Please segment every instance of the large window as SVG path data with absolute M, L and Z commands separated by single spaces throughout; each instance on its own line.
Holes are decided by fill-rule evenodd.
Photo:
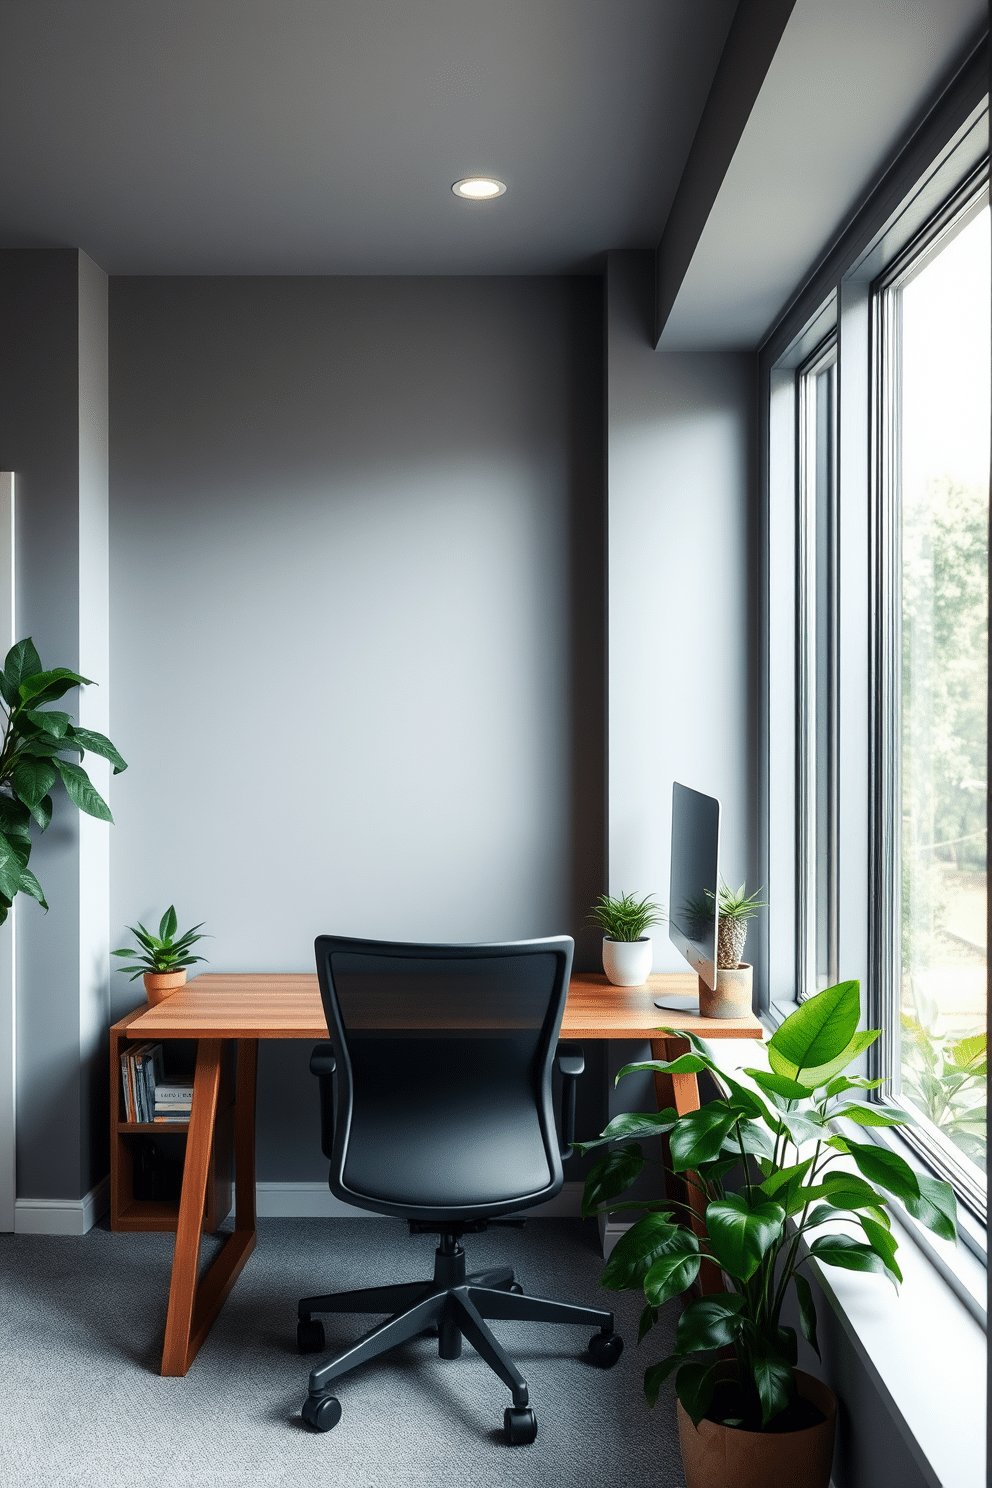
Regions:
M 888 557 L 880 579 L 876 642 L 889 664 L 880 666 L 876 742 L 879 765 L 875 776 L 888 829 L 879 834 L 880 882 L 892 894 L 888 944 L 880 946 L 880 989 L 889 1032 L 880 1073 L 918 1117 L 917 1143 L 976 1206 L 983 1203 L 986 1162 L 986 817 L 990 363 L 990 219 L 987 191 L 971 189 L 937 216 L 917 243 L 886 273 L 875 293 L 879 551 Z

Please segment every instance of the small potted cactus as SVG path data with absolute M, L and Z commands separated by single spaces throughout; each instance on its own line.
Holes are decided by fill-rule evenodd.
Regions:
M 716 987 L 711 989 L 700 979 L 700 1014 L 707 1017 L 726 1018 L 738 1017 L 752 1010 L 753 966 L 743 960 L 749 920 L 765 905 L 758 891 L 748 896 L 745 883 L 735 891 L 722 882 L 718 896 L 718 928 L 716 970 Z

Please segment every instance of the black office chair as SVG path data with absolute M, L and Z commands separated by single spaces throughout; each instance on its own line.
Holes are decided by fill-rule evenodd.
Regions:
M 391 1317 L 311 1373 L 302 1418 L 317 1431 L 331 1430 L 342 1414 L 329 1385 L 353 1368 L 424 1332 L 437 1332 L 440 1358 L 458 1358 L 463 1334 L 513 1393 L 503 1424 L 510 1444 L 531 1443 L 537 1430 L 526 1381 L 487 1325 L 486 1318 L 598 1326 L 589 1346 L 590 1358 L 602 1368 L 614 1365 L 623 1347 L 611 1312 L 527 1296 L 508 1267 L 468 1275 L 460 1237 L 554 1196 L 563 1185 L 562 1159 L 569 1156 L 574 1124 L 575 1082 L 584 1067 L 580 1046 L 558 1044 L 574 945 L 570 937 L 501 944 L 467 946 L 396 944 L 323 936 L 315 942 L 318 976 L 332 1044 L 317 1045 L 310 1066 L 320 1081 L 323 1151 L 330 1160 L 329 1185 L 334 1195 L 350 1204 L 409 1221 L 411 1233 L 439 1234 L 433 1279 L 301 1299 L 297 1335 L 301 1353 L 325 1348 L 319 1313 L 391 1313 Z M 556 1061 L 562 1077 L 562 1146 L 557 1139 L 552 1100 L 552 1072 Z

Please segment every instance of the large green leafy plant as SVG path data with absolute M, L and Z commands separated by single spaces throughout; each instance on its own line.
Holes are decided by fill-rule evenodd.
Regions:
M 87 751 L 110 760 L 117 775 L 127 766 L 112 742 L 103 734 L 72 724 L 71 714 L 49 707 L 76 686 L 89 685 L 89 680 L 66 668 L 44 669 L 30 637 L 17 643 L 9 650 L 0 678 L 1 716 L 6 718 L 0 755 L 0 924 L 6 918 L 17 892 L 26 892 L 48 909 L 40 883 L 27 866 L 32 848 L 31 819 L 44 833 L 53 817 L 53 802 L 50 791 L 60 778 L 70 801 L 89 815 L 112 823 L 111 811 L 77 761 Z
M 826 989 L 801 1005 L 779 1028 L 768 1044 L 770 1069 L 747 1069 L 748 1086 L 720 1072 L 697 1037 L 688 1035 L 692 1050 L 673 1060 L 628 1065 L 617 1078 L 638 1070 L 685 1074 L 710 1070 L 728 1092 L 694 1112 L 631 1113 L 615 1117 L 597 1142 L 581 1144 L 579 1151 L 615 1142 L 587 1176 L 582 1208 L 586 1216 L 621 1209 L 646 1211 L 615 1246 L 601 1281 L 608 1288 L 644 1290 L 639 1342 L 649 1333 L 665 1303 L 688 1291 L 707 1256 L 729 1277 L 729 1289 L 688 1303 L 678 1321 L 674 1353 L 645 1370 L 645 1394 L 653 1406 L 663 1380 L 674 1371 L 677 1396 L 696 1425 L 704 1416 L 750 1430 L 776 1429 L 796 1395 L 797 1334 L 780 1320 L 789 1288 L 795 1288 L 803 1334 L 817 1352 L 816 1314 L 805 1269 L 811 1256 L 823 1264 L 901 1279 L 887 1206 L 891 1195 L 935 1234 L 956 1238 L 955 1202 L 950 1185 L 918 1174 L 888 1147 L 836 1130 L 832 1123 L 841 1118 L 857 1127 L 896 1127 L 910 1120 L 905 1111 L 858 1098 L 880 1083 L 843 1073 L 878 1036 L 878 1031 L 859 1031 L 859 983 L 848 981 Z M 675 1219 L 684 1202 L 620 1200 L 647 1162 L 638 1139 L 667 1134 L 673 1172 L 706 1195 L 705 1233 L 701 1238 Z

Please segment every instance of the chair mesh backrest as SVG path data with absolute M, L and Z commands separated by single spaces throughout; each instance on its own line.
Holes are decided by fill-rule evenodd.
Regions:
M 466 1141 L 471 1136 L 480 1152 L 495 1131 L 517 1132 L 516 1146 L 539 1149 L 542 1187 L 560 1172 L 550 1095 L 550 1069 L 567 992 L 572 943 L 567 939 L 486 946 L 410 946 L 322 937 L 317 941 L 317 960 L 329 1031 L 342 1045 L 343 1064 L 334 1147 L 345 1187 L 351 1175 L 372 1173 L 404 1147 L 411 1186 L 409 1203 L 417 1204 L 416 1184 L 431 1186 L 411 1152 L 430 1149 L 434 1170 L 455 1176 L 465 1168 Z M 472 1180 L 473 1203 L 483 1203 L 488 1189 Z M 491 1203 L 500 1199 L 497 1163 L 493 1168 Z M 390 1192 L 399 1194 L 405 1181 L 393 1174 Z M 353 1129 L 352 1153 L 342 1122 Z M 437 1202 L 445 1185 L 436 1188 Z

